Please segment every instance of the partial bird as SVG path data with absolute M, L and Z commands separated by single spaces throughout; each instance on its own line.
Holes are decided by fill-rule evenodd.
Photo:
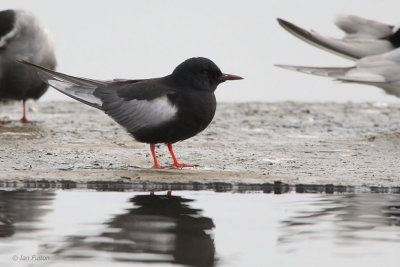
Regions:
M 354 66 L 346 67 L 311 67 L 287 65 L 276 65 L 276 66 L 287 69 L 315 75 L 334 78 L 339 81 L 350 83 L 356 83 L 375 86 L 383 89 L 388 94 L 400 97 L 400 48 L 398 48 L 389 52 L 379 55 L 368 56 L 356 61 Z
M 38 99 L 46 92 L 48 85 L 41 80 L 33 69 L 16 62 L 16 60 L 25 60 L 45 67 L 54 71 L 56 64 L 56 59 L 53 44 L 48 34 L 39 21 L 31 12 L 25 10 L 17 9 L 15 10 L 8 10 L 0 11 L 0 100 L 22 100 L 23 106 L 23 115 L 19 122 L 23 123 L 27 122 L 25 101 L 29 99 Z
M 42 80 L 59 91 L 81 102 L 103 111 L 128 131 L 137 141 L 150 144 L 150 148 L 154 162 L 153 168 L 164 168 L 158 163 L 155 151 L 155 144 L 166 143 L 173 160 L 173 167 L 193 167 L 189 165 L 179 163 L 173 152 L 172 144 L 189 138 L 201 132 L 209 125 L 213 118 L 216 110 L 216 100 L 214 92 L 219 84 L 228 80 L 238 80 L 243 78 L 236 75 L 222 73 L 216 64 L 209 59 L 201 57 L 187 59 L 177 66 L 171 74 L 161 78 L 145 79 L 104 81 L 75 77 L 53 71 L 25 61 L 20 62 L 36 70 Z
M 310 44 L 327 51 L 352 60 L 356 60 L 368 56 L 385 53 L 397 48 L 400 47 L 400 30 L 395 26 L 368 19 L 353 15 L 340 14 L 336 16 L 335 21 L 336 26 L 343 30 L 346 35 L 342 38 L 336 38 L 324 36 L 312 30 L 308 31 L 293 24 L 285 20 L 278 18 L 278 22 L 285 30 L 302 40 Z

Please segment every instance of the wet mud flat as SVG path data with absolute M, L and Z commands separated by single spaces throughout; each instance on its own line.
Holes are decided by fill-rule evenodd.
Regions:
M 174 146 L 177 157 L 183 163 L 199 165 L 193 168 L 175 169 L 152 169 L 152 160 L 148 145 L 136 142 L 125 130 L 100 111 L 75 102 L 28 102 L 33 111 L 28 113 L 28 118 L 37 122 L 24 125 L 14 121 L 0 126 L 0 183 L 47 181 L 72 181 L 80 184 L 101 181 L 136 183 L 203 183 L 258 184 L 280 182 L 288 184 L 299 184 L 397 187 L 400 183 L 400 104 L 394 103 L 301 103 L 291 102 L 269 103 L 219 103 L 214 121 L 204 132 Z M 0 106 L 0 117 L 10 117 L 15 120 L 20 118 L 21 103 L 7 103 Z M 161 145 L 157 150 L 160 164 L 165 165 L 172 163 L 166 146 Z

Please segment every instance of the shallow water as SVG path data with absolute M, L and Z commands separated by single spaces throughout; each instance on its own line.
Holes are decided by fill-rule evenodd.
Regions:
M 400 245 L 400 194 L 383 192 L 397 192 L 397 189 L 367 188 L 348 188 L 328 186 L 333 190 L 326 193 L 327 186 L 275 186 L 276 191 L 259 190 L 267 186 L 242 186 L 241 190 L 224 190 L 219 185 L 218 190 L 176 191 L 169 197 L 164 190 L 151 195 L 147 192 L 125 191 L 102 191 L 101 187 L 96 190 L 81 189 L 67 190 L 54 189 L 38 190 L 0 190 L 0 266 L 96 266 L 106 266 L 157 265 L 230 266 L 332 266 L 357 264 L 368 266 L 398 266 L 398 253 Z

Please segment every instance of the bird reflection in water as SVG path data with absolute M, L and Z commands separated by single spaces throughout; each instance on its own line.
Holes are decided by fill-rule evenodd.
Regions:
M 187 203 L 193 200 L 177 196 L 157 195 L 139 195 L 129 199 L 135 205 L 126 213 L 116 216 L 107 223 L 107 230 L 96 237 L 89 237 L 75 236 L 68 239 L 69 245 L 57 253 L 61 256 L 74 258 L 78 257 L 82 258 L 82 252 L 86 253 L 87 258 L 99 256 L 99 252 L 108 253 L 112 252 L 113 260 L 120 261 L 155 263 L 176 263 L 194 266 L 210 266 L 214 265 L 215 248 L 212 234 L 210 230 L 214 228 L 213 221 L 209 218 L 201 216 L 201 210 L 191 208 Z M 98 253 L 93 253 L 93 249 Z
M 18 190 L 16 191 L 0 191 L 0 238 L 9 237 L 13 235 L 17 232 L 31 232 L 37 230 L 35 226 L 40 219 L 42 217 L 47 214 L 50 210 L 45 207 L 51 204 L 55 196 L 55 192 L 45 191 L 32 191 Z
M 324 239 L 329 240 L 333 236 L 336 241 L 343 245 L 353 246 L 357 244 L 359 245 L 366 242 L 400 242 L 399 232 L 400 220 L 400 195 L 396 194 L 374 194 L 352 194 L 325 196 L 319 196 L 312 199 L 310 203 L 296 203 L 301 206 L 302 210 L 281 223 L 281 234 L 278 243 L 284 247 L 291 244 L 301 249 L 298 245 L 305 241 L 319 240 Z

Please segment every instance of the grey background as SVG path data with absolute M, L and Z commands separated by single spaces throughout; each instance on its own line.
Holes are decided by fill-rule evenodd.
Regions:
M 245 80 L 226 83 L 219 87 L 216 94 L 219 101 L 327 101 L 352 102 L 369 101 L 400 102 L 398 98 L 386 95 L 378 88 L 356 85 L 339 84 L 328 79 L 283 70 L 273 67 L 273 63 L 304 65 L 349 66 L 352 62 L 312 47 L 296 39 L 280 28 L 275 19 L 279 16 L 308 29 L 312 28 L 325 35 L 341 36 L 341 32 L 333 25 L 334 15 L 338 13 L 356 14 L 394 24 L 398 22 L 398 1 L 380 1 L 344 0 L 332 1 L 310 0 L 306 1 L 286 0 L 272 1 L 235 1 L 231 0 L 215 1 L 163 1 L 159 0 L 141 1 L 116 0 L 112 1 L 91 1 L 73 0 L 65 1 L 43 0 L 32 1 L 26 0 L 1 0 L 0 9 L 15 8 L 24 8 L 32 11 L 40 18 L 51 34 L 55 43 L 58 62 L 58 71 L 78 76 L 101 79 L 122 78 L 146 78 L 163 76 L 169 74 L 175 66 L 189 57 L 202 56 L 210 58 L 225 72 L 243 76 Z M 51 88 L 40 101 L 68 99 Z

